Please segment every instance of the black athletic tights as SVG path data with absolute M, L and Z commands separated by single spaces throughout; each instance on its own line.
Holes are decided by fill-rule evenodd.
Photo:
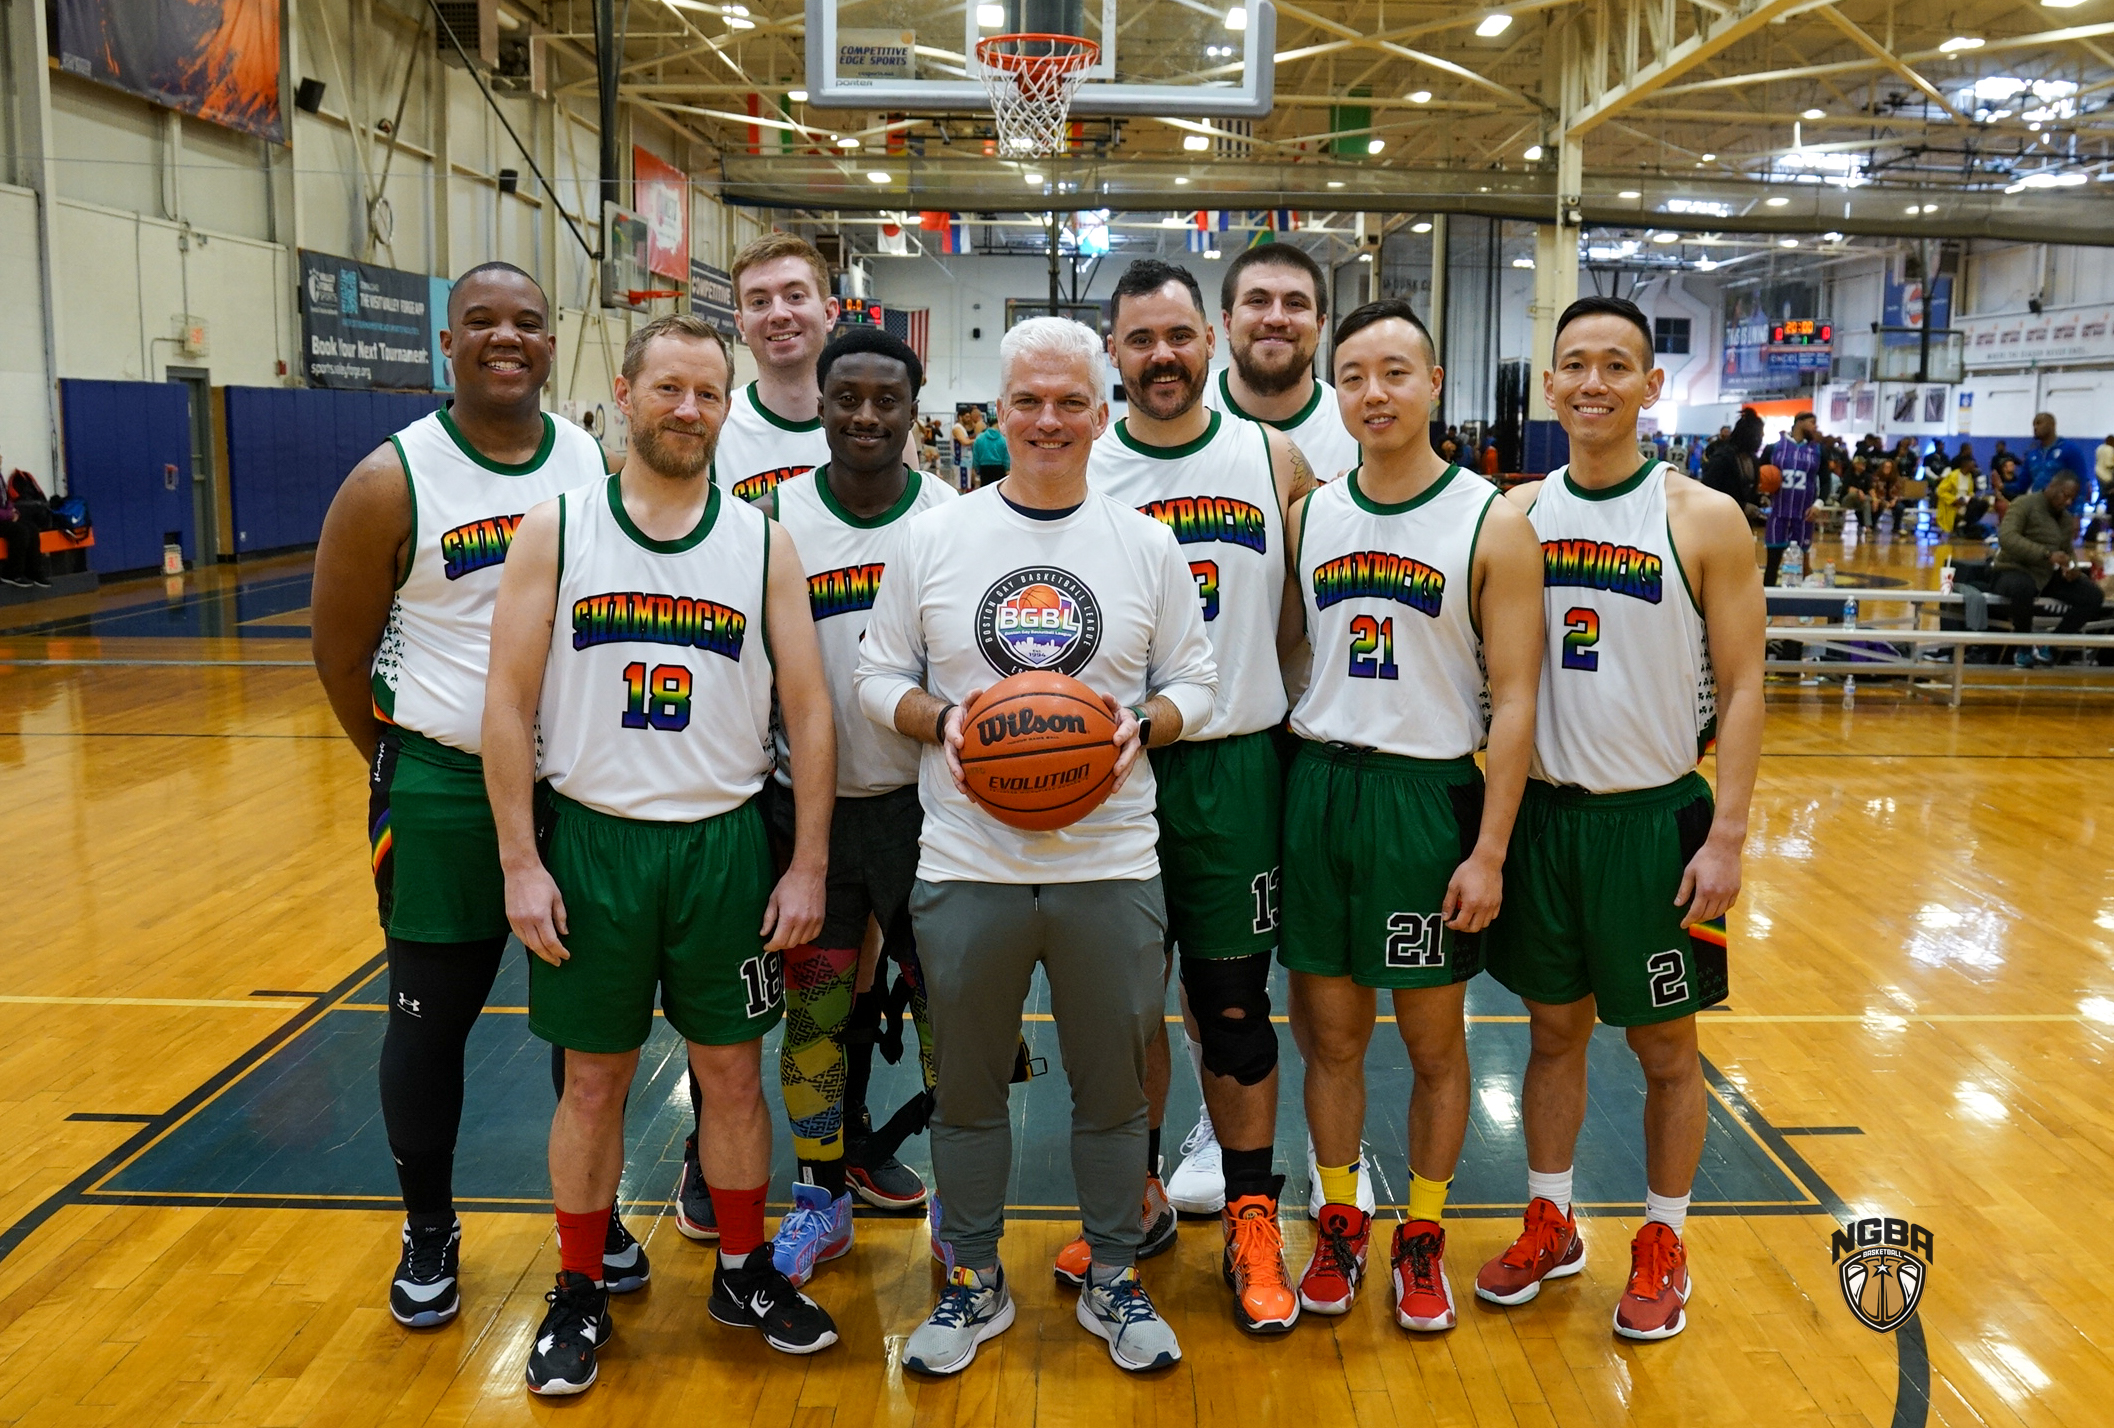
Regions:
M 407 1214 L 414 1223 L 447 1223 L 453 1214 L 452 1166 L 462 1108 L 466 1040 L 493 984 L 507 940 L 505 935 L 461 943 L 434 943 L 388 938 L 390 1009 L 380 1061 L 380 1101 Z

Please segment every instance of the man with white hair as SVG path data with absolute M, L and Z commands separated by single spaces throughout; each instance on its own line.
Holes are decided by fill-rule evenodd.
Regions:
M 1072 1100 L 1072 1164 L 1091 1262 L 1076 1314 L 1125 1370 L 1152 1370 L 1180 1359 L 1180 1346 L 1137 1279 L 1138 1205 L 1149 1115 L 1143 1075 L 1149 1040 L 1162 1034 L 1165 907 L 1158 860 L 1154 773 L 1141 753 L 1203 728 L 1212 714 L 1217 675 L 1189 567 L 1165 525 L 1087 487 L 1088 457 L 1108 421 L 1099 337 L 1065 318 L 1024 320 L 1001 341 L 999 416 L 1012 464 L 1003 481 L 920 515 L 904 533 L 868 625 L 856 684 L 866 716 L 921 741 L 922 851 L 910 908 L 928 986 L 936 1078 L 931 1147 L 942 1207 L 935 1233 L 949 1271 L 936 1310 L 905 1344 L 904 1365 L 934 1375 L 958 1372 L 1015 1317 L 998 1254 L 1012 1151 L 1007 1099 L 1023 1005 L 1036 962 L 1043 963 Z M 1000 678 L 1038 669 L 1075 676 L 1104 700 L 1116 722 L 1115 791 L 1096 809 L 1065 829 L 1028 833 L 1000 823 L 968 798 L 960 763 L 965 706 Z M 1031 648 L 1005 638 L 1008 614 L 1039 612 Z

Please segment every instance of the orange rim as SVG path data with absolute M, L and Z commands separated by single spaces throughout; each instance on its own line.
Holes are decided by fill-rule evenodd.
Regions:
M 978 41 L 976 47 L 977 58 L 984 67 L 1017 74 L 1063 74 L 1087 68 L 1097 62 L 1100 51 L 1098 43 L 1082 36 L 1023 32 L 989 37 Z M 1001 48 L 1010 45 L 1025 45 L 1035 43 L 1052 46 L 1052 53 L 1029 54 Z M 1071 46 L 1069 50 L 1056 50 L 1056 46 Z

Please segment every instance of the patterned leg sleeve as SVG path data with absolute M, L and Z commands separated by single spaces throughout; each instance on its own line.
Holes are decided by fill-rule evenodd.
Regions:
M 787 951 L 785 964 L 786 1022 L 780 1060 L 781 1085 L 797 1157 L 810 1162 L 841 1159 L 844 1149 L 845 1060 L 836 1033 L 850 1014 L 859 948 L 829 949 L 806 944 Z

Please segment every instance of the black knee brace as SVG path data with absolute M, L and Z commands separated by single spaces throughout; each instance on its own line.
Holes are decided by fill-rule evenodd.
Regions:
M 1245 1086 L 1258 1084 L 1275 1070 L 1278 1060 L 1278 1040 L 1270 1018 L 1269 989 L 1270 955 L 1263 953 L 1236 958 L 1216 959 L 1181 956 L 1180 977 L 1199 1030 L 1203 1064 L 1213 1075 L 1230 1077 Z

